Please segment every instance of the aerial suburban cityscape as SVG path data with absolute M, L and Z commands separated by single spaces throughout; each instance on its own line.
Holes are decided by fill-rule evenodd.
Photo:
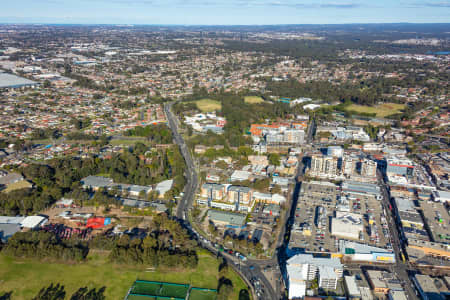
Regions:
M 32 24 L 0 23 L 0 299 L 102 299 L 251 300 L 337 299 L 450 300 L 450 27 L 449 23 L 423 24 L 408 23 L 317 25 L 209 26 Z

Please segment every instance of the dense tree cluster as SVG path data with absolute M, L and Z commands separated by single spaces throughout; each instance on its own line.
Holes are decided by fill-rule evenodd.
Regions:
M 2 251 L 4 254 L 17 257 L 29 257 L 41 259 L 54 259 L 68 261 L 81 261 L 85 259 L 89 251 L 87 247 L 77 241 L 62 241 L 55 235 L 53 233 L 41 231 L 33 231 L 31 232 L 19 232 L 15 234 L 9 239 L 7 244 Z
M 162 266 L 171 267 L 182 266 L 191 268 L 195 268 L 198 262 L 198 258 L 194 248 L 194 243 L 190 238 L 185 229 L 182 228 L 179 223 L 174 220 L 169 219 L 166 215 L 159 215 L 154 217 L 152 229 L 154 229 L 148 236 L 143 239 L 137 238 L 132 239 L 127 235 L 123 235 L 116 240 L 109 257 L 111 261 L 126 264 L 143 264 L 155 266 Z
M 32 164 L 25 167 L 20 170 L 28 180 L 32 181 L 37 186 L 33 189 L 25 189 L 13 191 L 9 193 L 0 193 L 0 213 L 13 215 L 22 214 L 27 214 L 41 210 L 52 204 L 69 192 L 77 200 L 87 200 L 87 194 L 80 190 L 80 180 L 86 176 L 98 174 L 107 174 L 116 182 L 143 185 L 151 185 L 167 179 L 174 178 L 174 186 L 171 193 L 176 194 L 183 190 L 185 182 L 184 174 L 185 164 L 184 159 L 176 146 L 147 152 L 148 147 L 138 143 L 133 149 L 114 155 L 108 159 L 94 158 L 81 159 L 74 157 L 68 157 L 51 160 L 46 164 Z M 104 191 L 96 194 L 97 203 L 104 204 L 108 203 L 115 204 L 112 198 Z
M 320 99 L 329 102 L 329 103 L 337 101 L 345 102 L 346 101 L 364 105 L 373 105 L 381 101 L 386 101 L 391 102 L 396 100 L 391 97 L 387 97 L 385 93 L 389 91 L 389 87 L 383 86 L 380 82 L 372 81 L 362 81 L 357 84 L 349 83 L 338 85 L 334 85 L 327 81 L 315 81 L 304 83 L 291 79 L 291 80 L 278 82 L 272 81 L 267 81 L 267 90 L 269 90 L 275 95 L 294 98 L 301 97 L 309 97 L 315 99 Z
M 144 127 L 139 126 L 129 130 L 124 133 L 125 136 L 139 136 L 148 138 L 148 140 L 154 144 L 171 144 L 173 139 L 171 130 L 166 125 L 162 124 L 157 125 L 152 125 Z
M 32 132 L 31 139 L 46 139 L 51 138 L 56 139 L 61 136 L 61 134 L 58 129 L 52 128 L 48 128 L 46 129 L 36 129 Z

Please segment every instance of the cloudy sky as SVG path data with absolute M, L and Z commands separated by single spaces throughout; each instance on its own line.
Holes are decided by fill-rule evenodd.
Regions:
M 193 25 L 268 24 L 329 24 L 352 23 L 385 23 L 406 22 L 429 23 L 450 23 L 450 0 L 340 0 L 200 0 L 1 0 L 0 23 L 73 23 L 100 24 L 170 24 Z

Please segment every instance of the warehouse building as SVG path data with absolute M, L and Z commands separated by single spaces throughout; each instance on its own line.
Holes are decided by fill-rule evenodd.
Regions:
M 39 83 L 12 74 L 4 73 L 0 71 L 0 89 L 13 89 L 30 87 L 34 87 L 38 85 Z

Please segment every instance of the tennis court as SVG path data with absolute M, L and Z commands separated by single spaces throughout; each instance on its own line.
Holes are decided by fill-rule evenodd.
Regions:
M 140 280 L 136 280 L 130 289 L 126 300 L 161 300 L 165 299 L 182 300 L 216 300 L 217 291 L 212 289 L 207 289 L 192 287 L 192 289 L 189 285 L 183 284 L 171 283 Z
M 189 290 L 189 285 L 179 284 L 173 283 L 157 282 L 151 281 L 137 280 L 132 287 L 130 293 L 132 295 L 153 296 L 160 297 L 164 297 L 178 299 L 186 299 L 187 294 Z

